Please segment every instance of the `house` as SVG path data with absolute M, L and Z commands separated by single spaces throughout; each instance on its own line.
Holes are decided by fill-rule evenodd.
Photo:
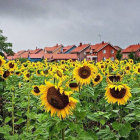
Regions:
M 122 50 L 122 56 L 123 54 L 122 58 L 124 59 L 128 59 L 128 54 L 129 56 L 130 52 L 132 52 L 136 55 L 134 56 L 138 58 L 139 56 L 140 58 L 140 44 L 135 44 L 137 45 L 131 45 L 127 47 L 127 48 Z
M 77 54 L 78 60 L 82 61 L 85 57 L 85 52 L 89 47 L 91 45 L 87 44 L 84 44 L 80 43 L 78 47 L 77 47 L 71 51 L 71 54 Z
M 63 53 L 65 54 L 69 54 L 72 50 L 76 48 L 76 46 L 74 45 L 69 45 L 65 47 L 63 47 Z
M 20 50 L 22 51 L 18 51 L 18 52 L 13 55 L 15 56 L 8 56 L 7 58 L 8 60 L 12 60 L 19 59 L 21 55 L 25 53 L 27 51 L 24 50 Z
M 45 47 L 44 50 L 45 54 L 55 54 L 62 53 L 63 49 L 63 45 L 60 45 L 56 44 L 55 46 L 51 47 Z
M 113 46 L 118 50 L 122 50 L 122 48 L 118 46 Z
M 9 60 L 13 60 L 21 58 L 26 58 L 27 60 L 27 58 L 31 61 L 33 61 L 31 59 L 36 59 L 34 57 L 36 56 L 32 55 L 32 54 L 36 54 L 44 50 L 42 49 L 37 48 L 34 50 L 26 50 L 28 51 L 24 50 L 18 51 L 18 52 L 13 55 L 15 56 L 10 56 L 6 58 Z M 38 60 L 38 55 L 37 58 Z M 33 58 L 31 58 L 32 56 Z M 30 56 L 31 54 L 31 57 Z M 33 60 L 34 61 L 36 60 Z
M 28 59 L 29 60 L 32 62 L 42 61 L 43 58 L 44 60 L 44 53 L 43 49 L 38 50 L 37 52 L 37 50 L 33 52 L 32 50 L 32 54 L 30 51 Z
M 55 61 L 58 60 L 56 61 L 61 60 L 69 60 L 70 59 L 74 61 L 79 59 L 78 58 L 77 54 L 53 54 L 53 58 L 52 56 L 54 62 Z
M 44 54 L 44 59 L 47 59 L 47 61 L 52 61 L 53 59 L 53 54 Z
M 111 60 L 115 60 L 116 56 L 116 55 L 118 48 L 117 48 L 113 46 L 109 43 L 102 41 L 104 42 L 98 43 L 100 44 L 90 45 L 90 46 L 86 51 L 86 59 L 89 60 L 94 60 L 95 62 L 108 59 L 111 58 Z

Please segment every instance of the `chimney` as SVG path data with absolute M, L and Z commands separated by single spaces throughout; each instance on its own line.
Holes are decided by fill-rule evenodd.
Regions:
M 36 45 L 36 49 L 39 49 L 37 47 Z
M 55 45 L 58 46 L 58 44 Z
M 102 41 L 102 44 L 104 44 L 104 41 Z
M 82 42 L 81 41 L 79 46 L 82 46 Z

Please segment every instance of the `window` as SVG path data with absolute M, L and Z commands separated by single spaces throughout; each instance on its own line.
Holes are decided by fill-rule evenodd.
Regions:
M 111 50 L 111 54 L 115 53 L 114 52 L 114 50 Z
M 106 50 L 103 50 L 104 55 L 106 52 Z
M 103 57 L 104 62 L 106 59 L 106 57 Z
M 114 57 L 111 57 L 111 60 L 114 61 Z

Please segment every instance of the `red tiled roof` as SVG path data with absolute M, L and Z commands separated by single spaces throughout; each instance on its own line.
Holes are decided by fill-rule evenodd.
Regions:
M 27 51 L 31 54 L 35 54 L 41 51 L 43 49 L 38 49 L 40 48 L 33 50 L 31 50 Z
M 9 60 L 12 60 L 13 58 L 13 56 L 7 56 L 8 61 Z
M 58 48 L 62 46 L 63 45 L 55 45 L 57 46 L 49 47 L 45 47 L 44 50 L 47 51 L 51 51 L 52 52 Z
M 94 50 L 92 51 L 97 52 L 105 46 L 109 44 L 110 43 L 105 43 L 107 42 L 103 43 L 105 42 L 93 45 L 90 46 L 91 50 Z M 90 52 L 90 49 L 89 49 L 85 52 Z
M 127 47 L 127 48 L 122 50 L 123 53 L 128 52 L 135 52 L 140 49 L 140 44 L 136 44 L 138 45 L 131 45 Z
M 79 45 L 78 47 L 71 51 L 71 53 L 75 53 L 76 51 L 76 53 L 79 52 L 80 52 L 89 46 L 89 44 L 82 44 L 84 45 Z
M 38 53 L 34 54 L 30 54 L 29 57 L 32 58 L 43 58 L 44 54 L 44 51 L 42 50 Z
M 28 57 L 33 58 L 42 58 L 44 56 L 41 54 L 30 54 L 30 56 Z
M 122 50 L 123 49 L 118 46 L 113 46 L 118 50 Z
M 18 51 L 15 55 L 19 55 L 25 52 L 25 50 L 20 50 L 22 51 Z
M 63 53 L 72 48 L 74 45 L 70 45 L 63 48 Z
M 20 57 L 21 58 L 28 58 L 29 54 L 29 52 L 25 52 L 21 54 Z
M 53 59 L 58 60 L 63 60 L 72 59 L 77 60 L 78 59 L 77 54 L 53 54 Z
M 11 57 L 14 59 L 19 59 L 21 57 L 19 55 L 15 55 Z
M 51 59 L 53 56 L 53 54 L 44 54 L 44 59 Z

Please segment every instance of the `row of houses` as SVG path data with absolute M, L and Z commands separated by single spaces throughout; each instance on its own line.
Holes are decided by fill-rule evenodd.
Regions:
M 33 62 L 40 61 L 43 59 L 47 59 L 49 61 L 66 60 L 71 59 L 75 61 L 75 60 L 79 60 L 80 61 L 84 59 L 90 60 L 94 60 L 96 62 L 110 58 L 111 60 L 115 60 L 116 58 L 116 54 L 118 50 L 122 50 L 121 51 L 123 55 L 123 59 L 128 58 L 128 54 L 131 52 L 134 52 L 138 58 L 139 56 L 140 58 L 140 44 L 132 45 L 123 50 L 119 47 L 118 46 L 114 46 L 111 44 L 107 42 L 101 41 L 103 42 L 94 45 L 88 44 L 84 44 L 80 43 L 78 46 L 74 45 L 64 46 L 61 44 L 60 45 L 56 44 L 55 46 L 51 47 L 45 47 L 44 49 L 40 48 L 36 48 L 35 50 L 22 50 L 14 54 L 14 56 L 8 56 L 7 58 L 8 60 L 12 60 L 22 58 L 27 58 L 31 61 Z

